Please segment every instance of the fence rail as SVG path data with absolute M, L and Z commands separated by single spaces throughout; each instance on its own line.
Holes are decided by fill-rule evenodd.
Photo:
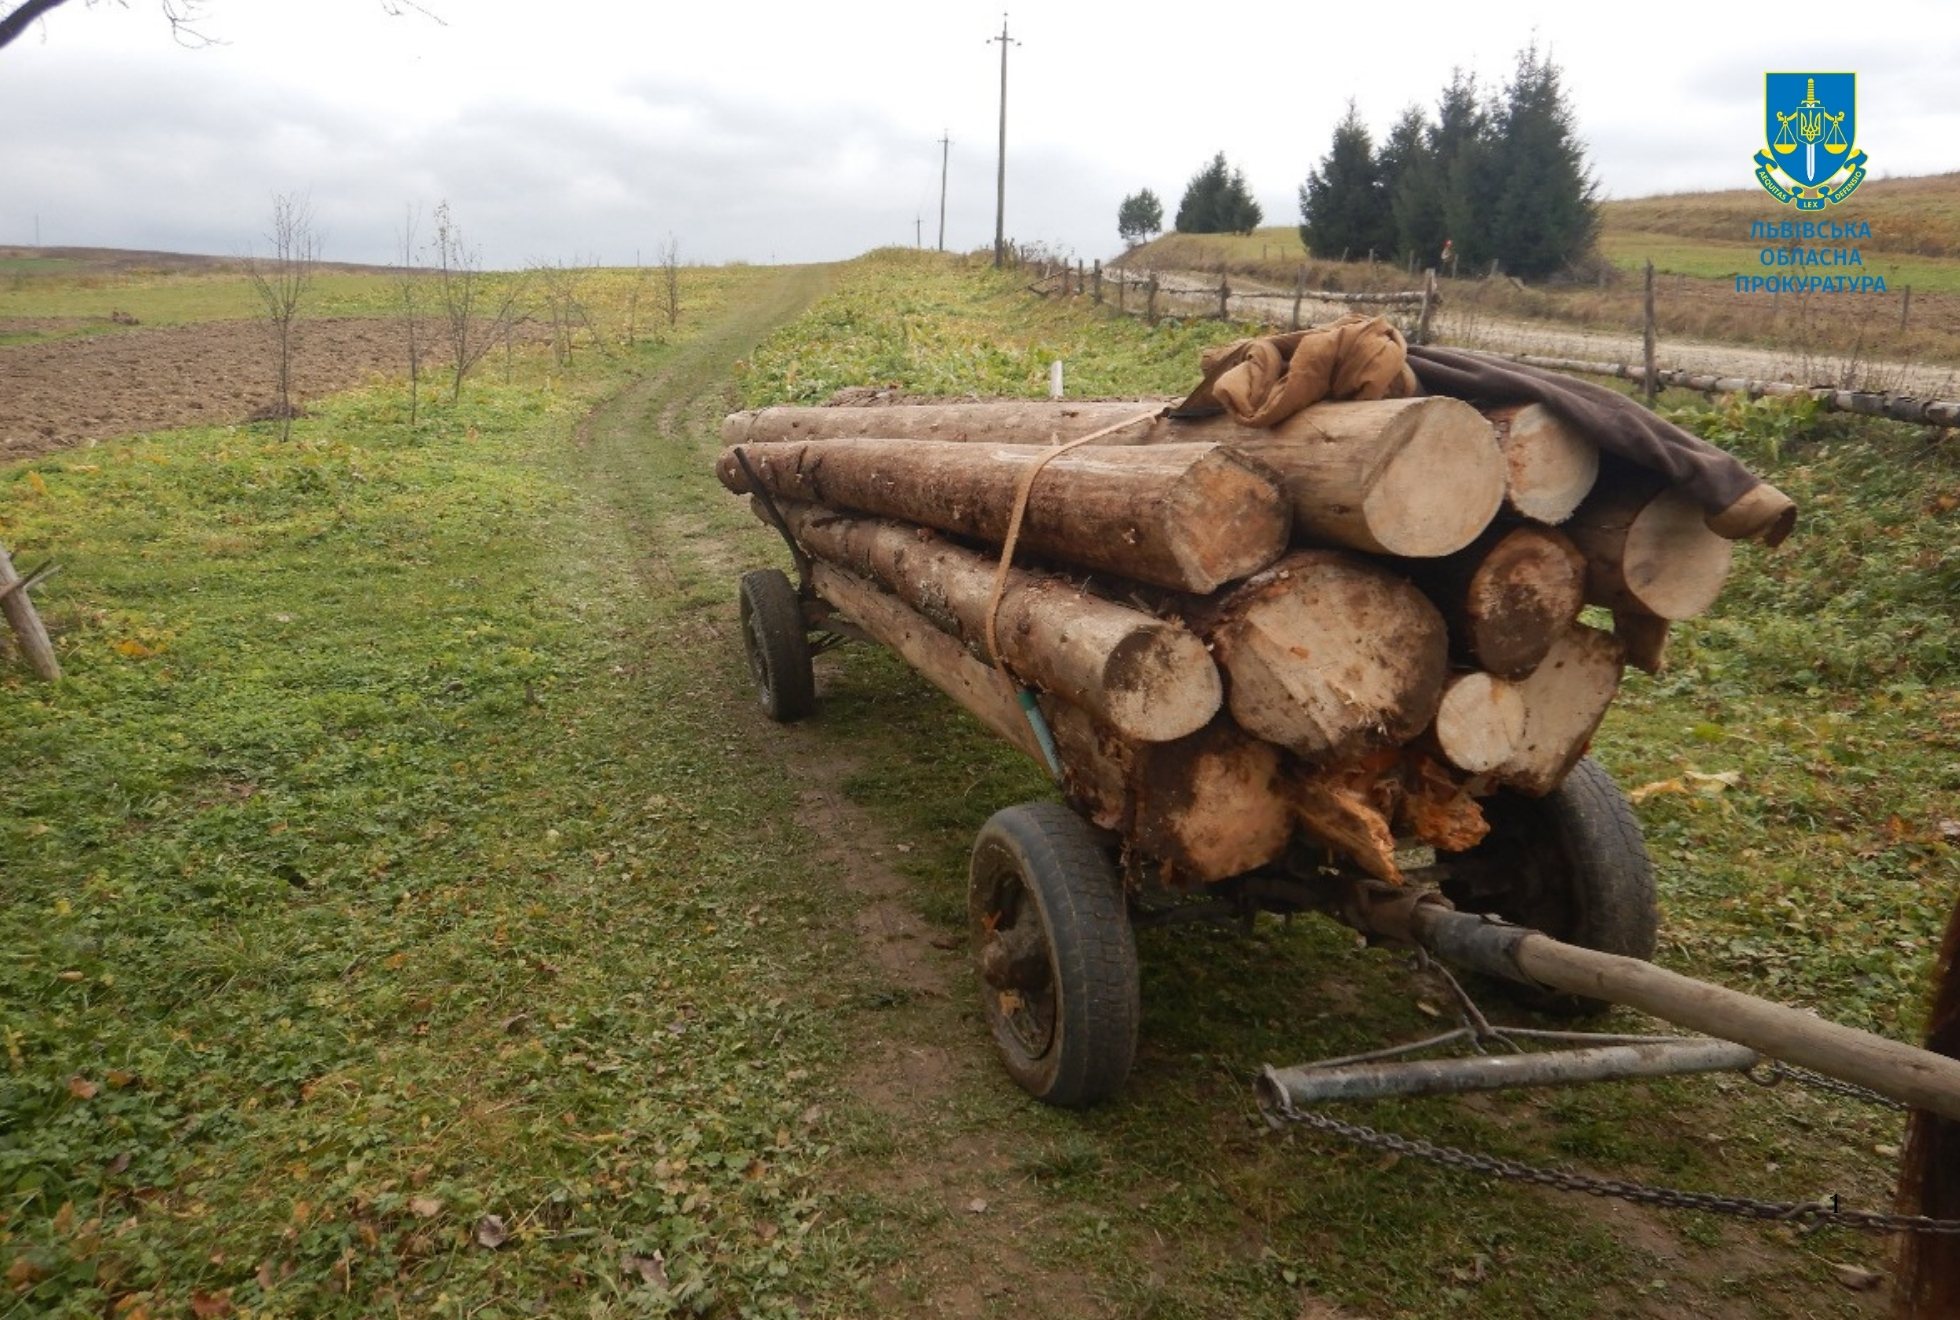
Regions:
M 1740 393 L 1751 397 L 1806 395 L 1830 410 L 1947 427 L 1960 425 L 1960 401 L 1928 399 L 1882 391 L 1858 391 L 1720 375 L 1686 369 L 1654 368 L 1653 384 L 1696 390 L 1705 394 Z M 1642 365 L 1581 360 L 1523 354 L 1495 354 L 1500 357 L 1526 365 L 1568 373 L 1607 376 L 1648 384 L 1648 372 Z
M 1171 298 L 1185 305 L 1199 301 L 1208 309 L 1199 314 L 1229 320 L 1234 302 L 1249 304 L 1291 301 L 1289 329 L 1300 329 L 1302 302 L 1314 301 L 1346 305 L 1419 307 L 1418 320 L 1407 330 L 1412 343 L 1428 343 L 1433 314 L 1442 301 L 1433 269 L 1426 272 L 1423 289 L 1355 293 L 1306 290 L 1303 272 L 1293 292 L 1234 291 L 1223 273 L 1215 290 L 1199 285 L 1165 286 L 1154 271 L 1138 280 L 1116 266 L 1105 270 L 1099 259 L 1091 267 L 1082 262 L 1035 262 L 1039 275 L 1029 290 L 1045 296 L 1079 294 L 1107 306 L 1112 286 L 1116 310 L 1157 322 Z M 1650 402 L 1659 386 L 1686 388 L 1708 394 L 1739 393 L 1752 397 L 1805 395 L 1824 409 L 1942 427 L 1960 426 L 1960 400 L 1931 399 L 1886 391 L 1854 390 L 1741 377 L 1687 368 L 1660 368 L 1654 361 L 1656 342 L 1651 263 L 1648 264 L 1642 364 L 1573 359 L 1529 354 L 1495 353 L 1491 356 L 1555 371 L 1617 378 L 1639 383 Z M 1129 290 L 1142 290 L 1141 301 L 1129 295 Z

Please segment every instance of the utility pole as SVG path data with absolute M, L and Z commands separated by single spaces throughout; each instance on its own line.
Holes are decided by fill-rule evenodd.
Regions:
M 945 249 L 945 219 L 947 183 L 947 167 L 949 158 L 950 138 L 949 134 L 943 134 L 941 141 L 942 149 L 942 183 L 940 203 L 938 245 L 937 250 L 943 253 Z
M 994 253 L 994 268 L 999 269 L 1004 265 L 1004 205 L 1008 47 L 1018 43 L 1009 38 L 1008 15 L 1004 11 L 1002 32 L 998 37 L 989 39 L 989 44 L 997 40 L 1001 45 L 1001 80 L 998 165 L 997 172 L 997 211 Z
M 922 248 L 922 214 L 915 212 L 915 248 Z

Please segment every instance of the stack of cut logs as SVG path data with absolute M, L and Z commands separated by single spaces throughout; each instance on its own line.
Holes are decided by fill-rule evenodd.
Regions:
M 1732 544 L 1706 529 L 1700 508 L 1650 474 L 1601 453 L 1540 405 L 1483 413 L 1455 398 L 1318 404 L 1267 430 L 1218 417 L 1177 421 L 1151 403 L 983 403 L 768 409 L 729 416 L 717 475 L 807 555 L 815 594 L 1037 760 L 1056 762 L 1074 807 L 1123 838 L 1128 861 L 1183 885 L 1225 879 L 1276 861 L 1291 846 L 1335 849 L 1382 878 L 1399 879 L 1396 850 L 1413 838 L 1451 852 L 1474 846 L 1487 829 L 1477 798 L 1501 789 L 1537 796 L 1553 791 L 1586 750 L 1629 664 L 1657 668 L 1669 623 L 1708 608 L 1727 574 Z M 1611 632 L 1578 621 L 1587 602 L 1613 612 Z M 1011 568 L 997 559 L 1021 506 Z

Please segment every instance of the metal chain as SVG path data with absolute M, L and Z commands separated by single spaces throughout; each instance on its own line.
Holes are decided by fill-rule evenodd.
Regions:
M 1766 1088 L 1775 1086 L 1780 1079 L 1787 1078 L 1812 1089 L 1831 1093 L 1870 1105 L 1901 1111 L 1909 1109 L 1906 1104 L 1867 1088 L 1775 1060 L 1769 1060 L 1767 1064 L 1768 1079 L 1759 1078 L 1753 1071 L 1744 1072 L 1744 1076 Z
M 1446 1167 L 1493 1177 L 1671 1209 L 1689 1209 L 1750 1219 L 1799 1224 L 1808 1230 L 1841 1226 L 1875 1233 L 1910 1232 L 1960 1235 L 1960 1221 L 1921 1216 L 1835 1209 L 1832 1202 L 1777 1202 L 1688 1191 L 1596 1177 L 1468 1152 L 1351 1123 L 1318 1112 L 1301 1110 L 1282 1098 L 1273 1109 L 1274 1116 L 1381 1151 L 1423 1159 Z

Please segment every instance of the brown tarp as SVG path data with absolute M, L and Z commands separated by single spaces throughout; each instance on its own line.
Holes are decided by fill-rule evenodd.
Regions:
M 1760 539 L 1772 547 L 1788 536 L 1796 520 L 1796 504 L 1725 451 L 1660 418 L 1631 399 L 1606 387 L 1467 351 L 1409 345 L 1384 318 L 1350 315 L 1321 328 L 1233 343 L 1207 352 L 1203 360 L 1204 382 L 1172 415 L 1194 416 L 1225 410 L 1242 424 L 1270 427 L 1319 400 L 1398 398 L 1419 392 L 1457 397 L 1483 407 L 1537 402 L 1593 440 L 1602 450 L 1660 474 L 1706 509 L 1709 528 L 1730 539 Z

